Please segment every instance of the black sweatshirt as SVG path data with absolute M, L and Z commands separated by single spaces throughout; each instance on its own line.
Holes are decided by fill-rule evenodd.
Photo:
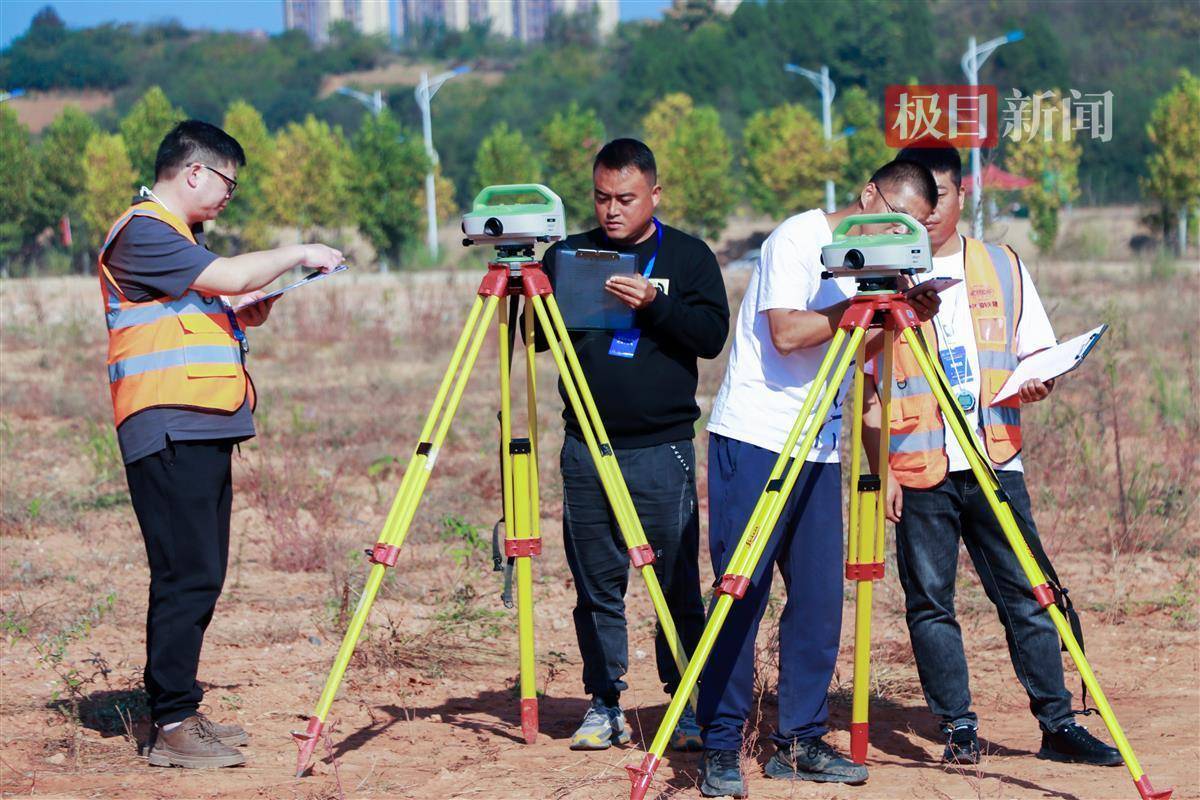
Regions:
M 612 331 L 571 331 L 572 341 L 611 443 L 617 448 L 637 448 L 692 438 L 700 411 L 695 399 L 698 377 L 697 358 L 716 358 L 722 351 L 729 329 L 728 301 L 721 272 L 714 254 L 703 241 L 664 224 L 662 244 L 649 279 L 669 282 L 650 304 L 636 313 L 636 324 L 642 331 L 633 359 L 609 355 Z M 625 247 L 612 243 L 600 227 L 584 233 L 573 235 L 547 249 L 542 262 L 552 284 L 555 279 L 555 259 L 558 249 L 599 249 L 635 253 L 639 271 L 643 271 L 656 249 L 657 235 L 637 245 Z M 559 387 L 565 406 L 563 415 L 568 435 L 583 438 L 560 378 Z M 538 350 L 547 349 L 539 329 Z

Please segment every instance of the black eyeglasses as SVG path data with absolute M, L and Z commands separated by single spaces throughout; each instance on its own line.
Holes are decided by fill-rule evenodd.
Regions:
M 194 162 L 194 163 L 207 169 L 219 176 L 224 182 L 226 186 L 226 198 L 230 198 L 236 190 L 238 183 L 237 181 L 229 177 L 220 171 L 208 165 L 201 162 Z
M 885 205 L 890 213 L 905 213 L 903 212 L 899 212 L 888 200 L 878 184 L 872 183 L 875 188 L 878 195 Z

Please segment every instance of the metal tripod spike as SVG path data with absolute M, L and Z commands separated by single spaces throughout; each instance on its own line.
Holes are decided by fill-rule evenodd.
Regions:
M 686 671 L 689 662 L 653 567 L 654 555 L 643 530 L 545 273 L 530 250 L 520 249 L 489 264 L 426 419 L 379 538 L 368 556 L 372 567 L 306 731 L 291 734 L 299 747 L 296 776 L 304 774 L 317 746 L 329 712 L 387 569 L 395 565 L 480 351 L 488 329 L 500 308 L 501 370 L 502 479 L 505 497 L 505 551 L 516 563 L 521 674 L 521 718 L 524 738 L 532 742 L 537 733 L 537 709 L 534 661 L 531 558 L 540 552 L 541 539 L 538 531 L 533 331 L 535 324 L 544 335 L 623 538 L 633 567 L 641 574 L 672 655 L 681 673 Z M 524 443 L 511 437 L 508 360 L 508 312 L 500 300 L 515 295 L 524 297 L 527 339 L 527 394 L 532 437 Z
M 887 481 L 888 426 L 882 425 L 878 474 L 859 475 L 866 329 L 883 329 L 884 375 L 889 375 L 895 336 L 900 336 L 911 349 L 949 427 L 966 454 L 971 468 L 1029 581 L 1032 593 L 1052 620 L 1129 771 L 1142 800 L 1170 800 L 1172 789 L 1155 790 L 1139 763 L 1062 611 L 1057 606 L 1047 579 L 1025 545 L 1011 509 L 978 440 L 949 391 L 945 376 L 916 333 L 919 321 L 902 293 L 865 291 L 852 298 L 777 461 L 716 591 L 718 596 L 693 657 L 642 764 L 626 768 L 632 781 L 631 800 L 642 800 L 647 793 L 687 697 L 691 694 L 733 602 L 743 597 L 780 514 L 856 353 L 860 354 L 855 372 L 851 481 L 856 495 L 851 500 L 846 569 L 847 578 L 856 581 L 855 664 L 851 732 L 851 755 L 859 763 L 865 762 L 868 744 L 869 654 L 872 583 L 883 576 L 883 490 Z M 890 383 L 887 379 L 881 392 L 882 420 L 890 420 Z

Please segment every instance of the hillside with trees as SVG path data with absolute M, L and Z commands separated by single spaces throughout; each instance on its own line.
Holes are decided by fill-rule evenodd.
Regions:
M 963 83 L 959 60 L 969 33 L 985 38 L 1021 27 L 1026 39 L 996 52 L 981 77 L 1004 96 L 1042 92 L 1113 93 L 1113 128 L 1110 142 L 1077 135 L 1063 153 L 1044 156 L 1003 143 L 986 157 L 1002 166 L 1042 170 L 1024 202 L 1044 217 L 1065 203 L 1146 202 L 1164 227 L 1193 217 L 1197 205 L 1194 170 L 1169 178 L 1162 153 L 1188 150 L 1179 140 L 1193 131 L 1159 100 L 1172 91 L 1189 98 L 1200 70 L 1195 7 L 1183 2 L 1106 4 L 1104 15 L 1084 0 L 1020 0 L 1003 4 L 941 0 L 864 0 L 855 4 L 744 1 L 731 16 L 713 14 L 704 0 L 692 0 L 660 21 L 622 24 L 610 40 L 597 41 L 586 18 L 553 18 L 547 43 L 530 47 L 498 39 L 479 26 L 461 33 L 432 27 L 398 47 L 339 24 L 329 46 L 317 49 L 297 30 L 270 37 L 186 30 L 176 23 L 68 29 L 50 6 L 0 56 L 0 86 L 37 91 L 96 89 L 113 93 L 113 105 L 90 116 L 72 109 L 34 137 L 7 107 L 0 114 L 3 185 L 26 187 L 6 194 L 0 253 L 13 275 L 35 262 L 60 270 L 85 265 L 110 205 L 121 205 L 139 184 L 148 182 L 156 142 L 175 120 L 188 116 L 224 123 L 247 147 L 251 162 L 220 233 L 244 247 L 265 244 L 273 227 L 357 227 L 385 260 L 403 264 L 423 240 L 424 174 L 428 168 L 411 83 L 350 83 L 385 95 L 388 110 L 376 119 L 353 99 L 322 91 L 331 77 L 400 63 L 437 69 L 463 62 L 475 70 L 446 84 L 433 103 L 440 211 L 448 217 L 486 181 L 548 179 L 563 193 L 573 227 L 587 223 L 587 158 L 605 136 L 643 136 L 658 151 L 670 197 L 664 215 L 712 236 L 737 207 L 777 215 L 820 202 L 823 180 L 834 179 L 843 201 L 885 156 L 880 105 L 889 83 Z M 819 97 L 807 81 L 781 69 L 786 62 L 814 68 L 826 63 L 838 88 L 834 129 L 855 128 L 854 135 L 828 146 L 821 137 Z M 60 230 L 65 217 L 73 232 L 69 249 Z M 96 191 L 115 192 L 121 199 L 91 197 Z

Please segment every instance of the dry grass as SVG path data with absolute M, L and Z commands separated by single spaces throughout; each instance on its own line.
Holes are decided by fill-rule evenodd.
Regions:
M 240 685 L 239 671 L 269 665 L 248 687 L 219 689 L 209 696 L 228 710 L 256 698 L 258 720 L 271 720 L 270 704 L 302 711 L 315 696 L 366 573 L 362 549 L 375 541 L 479 278 L 476 272 L 346 276 L 281 302 L 266 328 L 252 333 L 251 367 L 262 395 L 257 438 L 243 445 L 235 463 L 235 541 L 229 586 L 209 640 L 224 685 Z M 69 768 L 86 771 L 112 750 L 121 706 L 133 730 L 146 723 L 137 703 L 145 565 L 110 432 L 103 372 L 104 335 L 94 279 L 0 282 L 0 466 L 4 683 L 22 690 L 0 701 L 0 717 L 43 726 L 30 733 L 39 746 L 73 754 Z M 1084 623 L 1104 627 L 1132 622 L 1194 638 L 1197 627 L 1196 568 L 1200 547 L 1194 517 L 1200 459 L 1196 309 L 1200 295 L 1194 265 L 1151 281 L 1149 264 L 1048 262 L 1038 265 L 1039 284 L 1058 333 L 1066 338 L 1106 320 L 1115 328 L 1096 354 L 1026 418 L 1027 470 L 1039 527 L 1062 576 L 1090 617 Z M 495 337 L 490 338 L 395 571 L 390 572 L 351 670 L 353 699 L 378 716 L 400 674 L 414 692 L 461 692 L 507 709 L 515 648 L 515 617 L 501 608 L 484 541 L 500 512 L 497 454 Z M 543 691 L 576 697 L 578 664 L 569 613 L 574 592 L 560 547 L 549 547 L 536 566 Z M 899 717 L 922 704 L 904 628 L 901 596 L 889 562 L 887 579 L 877 586 L 872 691 L 877 704 Z M 562 437 L 554 369 L 544 360 L 538 374 L 544 537 L 554 542 L 561 501 L 555 458 Z M 994 615 L 969 569 L 963 568 L 958 601 L 969 646 L 985 661 L 978 674 L 1010 676 Z M 775 717 L 777 630 L 769 620 L 760 635 L 759 719 L 748 742 L 747 757 L 757 758 Z M 568 768 L 539 785 L 543 796 L 605 796 L 622 769 L 611 765 Z M 431 795 L 451 793 L 445 775 L 372 775 L 343 779 L 345 793 L 381 796 L 429 781 Z M 47 703 L 64 682 L 38 666 L 38 645 L 62 640 L 61 665 L 78 673 L 76 721 Z M 652 628 L 640 585 L 630 590 L 632 670 L 652 669 Z M 724 370 L 725 356 L 701 368 L 699 405 L 707 414 Z M 117 592 L 113 613 L 76 637 L 70 626 L 110 592 Z M 836 727 L 848 713 L 849 670 L 843 662 L 832 697 Z M 298 790 L 269 789 L 268 796 L 339 797 L 339 783 L 327 781 Z M 5 746 L 6 761 L 39 765 L 43 756 Z M 5 787 L 27 787 L 33 772 L 5 769 Z M 731 302 L 736 310 L 747 276 L 729 275 Z M 336 752 L 343 761 L 380 749 L 379 742 Z M 690 778 L 679 772 L 672 792 L 690 796 Z M 920 796 L 958 792 L 939 782 Z M 846 613 L 844 644 L 850 641 L 852 614 Z M 339 700 L 339 709 L 350 715 L 355 703 Z M 708 502 L 700 480 L 702 519 Z M 991 783 L 978 796 L 998 793 Z

